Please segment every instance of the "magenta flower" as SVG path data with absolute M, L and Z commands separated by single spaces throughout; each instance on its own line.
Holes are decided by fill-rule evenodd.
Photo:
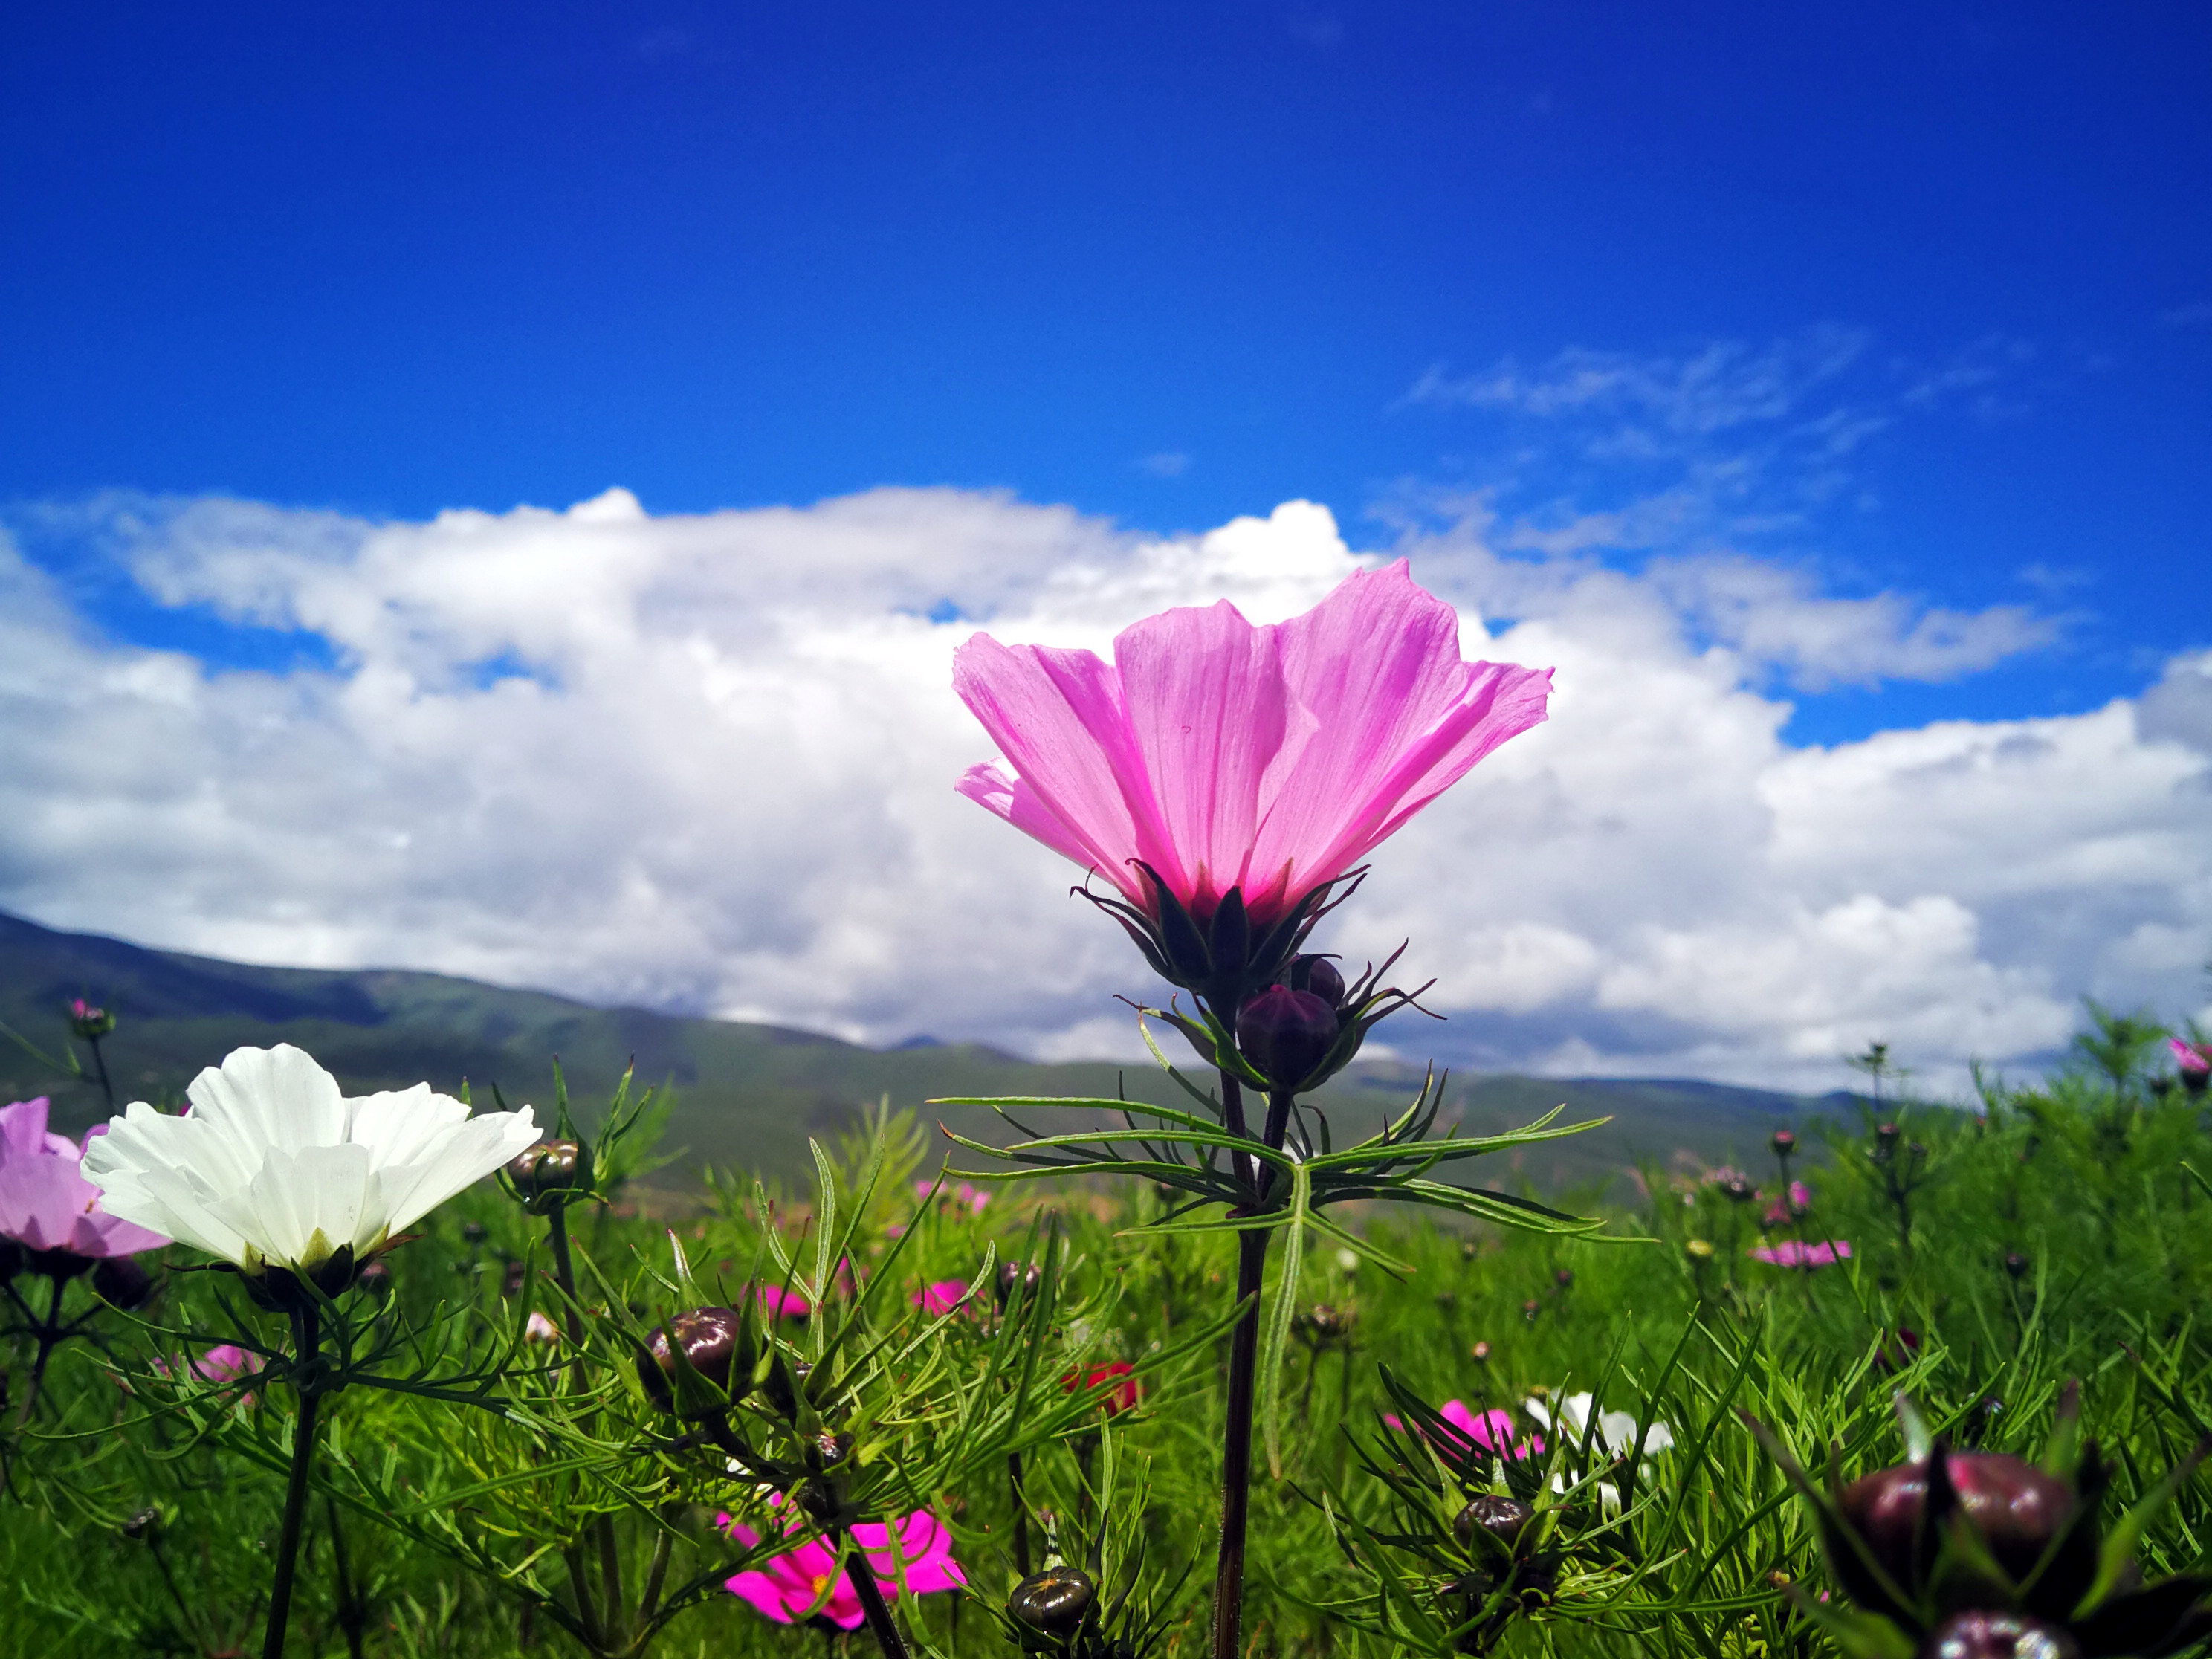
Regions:
M 968 1285 L 963 1281 L 948 1280 L 933 1282 L 909 1297 L 910 1304 L 921 1308 L 927 1317 L 935 1318 L 951 1313 L 968 1298 Z
M 959 792 L 1117 887 L 1131 908 L 1158 924 L 1169 899 L 1205 929 L 1233 891 L 1256 936 L 1288 920 L 1498 745 L 1543 720 L 1551 672 L 1461 659 L 1458 618 L 1450 606 L 1415 586 L 1405 562 L 1350 576 L 1312 611 L 1283 623 L 1254 626 L 1229 603 L 1167 611 L 1119 634 L 1110 665 L 1085 650 L 1004 645 L 979 633 L 955 653 L 954 688 L 1000 748 L 1006 763 L 974 766 L 958 782 Z
M 161 1235 L 107 1214 L 99 1205 L 100 1189 L 83 1177 L 80 1169 L 84 1147 L 104 1132 L 105 1125 L 89 1130 L 82 1145 L 47 1130 L 49 1100 L 39 1097 L 0 1107 L 0 1235 L 33 1253 L 55 1253 L 54 1264 L 75 1271 L 98 1260 L 161 1248 L 171 1242 Z
M 726 1588 L 769 1619 L 788 1625 L 817 1614 L 844 1630 L 858 1629 L 864 1621 L 860 1601 L 828 1544 L 811 1539 L 726 1581 Z M 887 1601 L 904 1589 L 917 1595 L 964 1588 L 964 1572 L 951 1554 L 951 1533 L 927 1511 L 915 1511 L 901 1521 L 895 1547 L 888 1524 L 857 1524 L 849 1528 Z M 759 1544 L 762 1536 L 726 1514 L 717 1516 L 718 1524 L 747 1547 Z
M 2169 1047 L 2184 1084 L 2193 1091 L 2202 1091 L 2212 1077 L 2212 1042 L 2195 1042 L 2180 1038 L 2169 1038 Z
M 1775 1245 L 1756 1247 L 1749 1252 L 1751 1258 L 1762 1263 L 1790 1268 L 1818 1268 L 1852 1256 L 1851 1244 L 1844 1241 L 1823 1241 L 1809 1244 L 1790 1239 Z
M 1763 1214 L 1763 1224 L 1770 1226 L 1778 1225 L 1804 1216 L 1810 1208 L 1810 1192 L 1804 1182 L 1793 1180 L 1789 1184 L 1786 1197 L 1776 1197 Z
M 1477 1414 L 1459 1400 L 1448 1401 L 1437 1413 L 1466 1444 L 1517 1462 L 1542 1453 L 1543 1443 L 1540 1436 L 1525 1437 L 1516 1444 L 1512 1441 L 1516 1425 L 1510 1413 L 1494 1407 Z M 1385 1413 L 1382 1421 L 1392 1429 L 1403 1431 L 1407 1425 L 1395 1415 Z
M 962 1182 L 952 1187 L 943 1188 L 938 1193 L 940 1203 L 967 1207 L 972 1213 L 980 1214 L 991 1200 L 989 1192 L 977 1189 L 970 1182 Z M 927 1179 L 918 1179 L 913 1182 L 914 1194 L 918 1200 L 927 1200 L 935 1183 Z
M 801 1295 L 778 1286 L 763 1285 L 757 1287 L 757 1298 L 763 1311 L 772 1317 L 806 1318 L 811 1312 L 811 1304 Z

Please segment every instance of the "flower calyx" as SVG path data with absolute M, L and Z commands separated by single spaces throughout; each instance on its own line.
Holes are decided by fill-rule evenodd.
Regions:
M 1365 873 L 1363 866 L 1308 890 L 1279 917 L 1256 926 L 1246 908 L 1241 887 L 1231 887 L 1209 914 L 1193 912 L 1150 864 L 1133 860 L 1150 891 L 1150 902 L 1142 906 L 1124 897 L 1096 893 L 1083 886 L 1073 890 L 1114 917 L 1138 945 L 1151 967 L 1170 984 L 1193 994 L 1223 1022 L 1231 1019 L 1243 1003 L 1285 975 L 1317 922 L 1356 890 Z

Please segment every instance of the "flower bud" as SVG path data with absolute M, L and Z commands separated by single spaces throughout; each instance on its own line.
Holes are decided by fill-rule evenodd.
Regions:
M 161 1528 L 161 1516 L 158 1509 L 148 1507 L 134 1514 L 125 1522 L 119 1528 L 122 1537 L 132 1541 L 152 1541 L 158 1534 Z
M 1797 1138 L 1790 1129 L 1783 1127 L 1773 1131 L 1770 1143 L 1771 1150 L 1778 1158 L 1787 1158 L 1794 1154 L 1797 1147 Z
M 2002 1266 L 2008 1275 L 2016 1280 L 2024 1277 L 2030 1270 L 2032 1263 L 2028 1257 L 2020 1252 L 2010 1252 L 2003 1259 Z
M 639 1364 L 640 1379 L 652 1401 L 663 1411 L 678 1410 L 672 1381 L 677 1370 L 672 1344 L 679 1345 L 685 1362 L 698 1376 L 732 1399 L 743 1397 L 750 1382 L 750 1355 L 745 1350 L 744 1322 L 738 1312 L 726 1307 L 707 1307 L 678 1314 L 654 1331 Z
M 1044 1634 L 1065 1638 L 1074 1634 L 1081 1628 L 1096 1601 L 1096 1585 L 1088 1575 L 1073 1565 L 1059 1565 L 1030 1575 L 1018 1583 L 1006 1604 L 1006 1613 L 1014 1622 Z
M 1340 1024 L 1334 1007 L 1316 994 L 1275 984 L 1263 990 L 1242 1007 L 1236 1021 L 1237 1045 L 1243 1056 L 1279 1090 L 1294 1090 L 1320 1066 L 1337 1043 Z
M 2079 1659 L 2081 1650 L 2073 1637 L 2065 1629 L 2016 1613 L 1969 1612 L 1954 1614 L 1929 1632 L 1919 1647 L 1915 1659 Z
M 556 1139 L 538 1142 L 511 1160 L 506 1169 L 518 1192 L 527 1200 L 550 1193 L 567 1191 L 588 1185 L 590 1177 L 589 1158 L 574 1140 Z
M 1694 1260 L 1699 1261 L 1710 1260 L 1715 1253 L 1714 1247 L 1709 1241 L 1700 1238 L 1692 1238 L 1686 1242 L 1684 1247 L 1686 1253 Z
M 1540 1305 L 1536 1300 L 1531 1298 L 1525 1301 L 1522 1305 L 1522 1312 L 1525 1319 L 1533 1323 L 1538 1316 L 1540 1310 Z
M 1293 1325 L 1301 1334 L 1317 1344 L 1328 1344 L 1346 1336 L 1353 1322 L 1353 1315 L 1350 1310 L 1341 1310 L 1325 1304 L 1317 1304 L 1293 1314 Z
M 1756 1197 L 1756 1189 L 1748 1180 L 1741 1176 L 1735 1176 L 1719 1183 L 1723 1194 L 1733 1203 L 1747 1203 Z
M 1341 1007 L 1347 989 L 1340 971 L 1328 957 L 1309 954 L 1296 957 L 1279 982 L 1295 990 L 1310 993 L 1328 1003 L 1334 1009 Z
M 112 1032 L 115 1027 L 116 1020 L 112 1013 L 102 1007 L 90 1004 L 83 999 L 76 999 L 70 1003 L 70 1019 L 73 1034 L 81 1040 L 95 1042 Z
M 1462 1544 L 1471 1544 L 1478 1529 L 1510 1547 L 1535 1512 L 1528 1505 L 1503 1494 L 1480 1493 L 1474 1496 L 1452 1521 L 1452 1530 Z
M 1470 1348 L 1470 1356 L 1477 1364 L 1486 1364 L 1491 1355 L 1491 1347 L 1487 1340 L 1478 1340 Z
M 1571 1269 L 1562 1267 L 1556 1270 L 1553 1276 L 1555 1284 L 1562 1292 L 1571 1287 L 1574 1277 Z
M 1947 1454 L 1944 1468 L 1961 1508 L 2000 1566 L 2017 1582 L 2033 1572 L 2046 1546 L 2071 1516 L 2076 1500 L 2068 1484 L 2017 1458 L 2003 1454 L 1955 1451 Z M 1915 1538 L 1926 1503 L 1929 1470 L 1925 1461 L 1906 1464 L 1862 1477 L 1844 1489 L 1841 1510 L 1866 1543 L 1872 1556 L 1899 1586 L 1908 1589 L 1916 1582 Z
M 517 1260 L 507 1263 L 502 1280 L 501 1293 L 504 1297 L 511 1298 L 521 1294 L 527 1284 L 527 1264 L 524 1261 Z
M 817 1474 L 827 1473 L 842 1466 L 851 1457 L 855 1443 L 853 1435 L 825 1430 L 809 1439 L 805 1450 L 805 1458 L 810 1470 Z
M 466 1220 L 462 1223 L 460 1231 L 463 1240 L 472 1246 L 481 1244 L 488 1236 L 488 1231 L 483 1223 L 474 1220 Z
M 108 1303 L 125 1311 L 134 1310 L 151 1300 L 156 1285 L 153 1275 L 133 1257 L 119 1256 L 103 1260 L 94 1267 L 91 1281 L 94 1291 Z
M 1024 1301 L 1034 1293 L 1041 1278 L 1041 1271 L 1036 1264 L 1008 1261 L 1000 1266 L 994 1285 L 994 1297 L 999 1306 L 1003 1310 L 1014 1295 L 1018 1286 Z

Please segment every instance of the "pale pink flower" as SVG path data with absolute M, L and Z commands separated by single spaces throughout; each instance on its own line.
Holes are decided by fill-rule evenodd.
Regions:
M 1824 1241 L 1810 1243 L 1788 1239 L 1772 1246 L 1757 1246 L 1749 1252 L 1751 1258 L 1762 1263 L 1790 1268 L 1814 1268 L 1827 1266 L 1852 1256 L 1851 1244 L 1844 1241 Z
M 543 1311 L 532 1310 L 526 1322 L 524 1334 L 526 1341 L 549 1345 L 559 1342 L 562 1339 L 559 1328 Z
M 49 1100 L 42 1097 L 0 1107 L 0 1237 L 11 1239 L 30 1252 L 54 1252 L 86 1261 L 131 1255 L 164 1246 L 171 1241 L 164 1236 L 107 1213 L 100 1205 L 100 1190 L 80 1173 L 84 1148 L 105 1133 L 105 1125 L 89 1131 L 82 1144 L 47 1130 Z
M 859 1601 L 831 1548 L 820 1540 L 810 1540 L 726 1581 L 726 1588 L 769 1619 L 793 1624 L 815 1613 L 844 1630 L 858 1629 L 865 1620 Z M 887 1601 L 905 1589 L 918 1595 L 965 1588 L 964 1572 L 951 1554 L 951 1533 L 927 1511 L 915 1511 L 900 1522 L 895 1546 L 889 1525 L 861 1523 L 849 1528 Z M 717 1517 L 717 1524 L 749 1547 L 760 1543 L 762 1536 L 724 1513 Z
M 2176 1037 L 2168 1039 L 2169 1048 L 2177 1067 L 2185 1082 L 2201 1088 L 2212 1074 L 2212 1042 L 2199 1043 Z
M 234 1344 L 218 1344 L 204 1350 L 197 1356 L 179 1355 L 168 1364 L 155 1358 L 152 1368 L 164 1376 L 174 1377 L 186 1372 L 205 1382 L 219 1384 L 253 1376 L 264 1367 L 262 1358 Z M 255 1395 L 249 1391 L 239 1396 L 245 1404 L 254 1404 Z
M 1156 915 L 1155 899 L 1135 863 L 1147 864 L 1183 907 L 1202 920 L 1237 888 L 1253 925 L 1262 927 L 1290 913 L 1300 898 L 1343 873 L 1498 744 L 1543 720 L 1551 672 L 1461 659 L 1458 618 L 1449 605 L 1416 586 L 1404 562 L 1352 574 L 1311 611 L 1279 624 L 1254 626 L 1230 603 L 1170 611 L 1136 623 L 1116 636 L 1110 665 L 1086 650 L 1004 644 L 978 633 L 955 653 L 954 688 L 1000 746 L 1006 763 L 971 767 L 958 791 L 1079 865 L 1096 870 L 1142 910 Z

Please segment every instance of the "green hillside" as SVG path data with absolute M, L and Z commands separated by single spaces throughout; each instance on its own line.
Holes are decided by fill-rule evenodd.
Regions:
M 574 1095 L 586 1105 L 610 1091 L 631 1059 L 641 1080 L 674 1085 L 679 1100 L 665 1146 L 685 1154 L 656 1179 L 688 1188 L 706 1163 L 793 1176 L 804 1164 L 805 1139 L 842 1127 L 884 1096 L 902 1108 L 937 1097 L 1053 1094 L 1175 1099 L 1175 1087 L 1151 1065 L 1034 1064 L 974 1043 L 871 1049 L 818 1034 L 769 1025 L 592 1006 L 545 993 L 497 988 L 451 976 L 398 970 L 331 971 L 267 968 L 150 950 L 100 936 L 61 933 L 0 913 L 0 1022 L 53 1055 L 67 1046 L 66 1004 L 80 994 L 115 1010 L 122 1023 L 105 1046 L 118 1099 L 176 1097 L 196 1073 L 237 1046 L 292 1042 L 313 1053 L 354 1092 L 427 1081 L 448 1091 L 467 1079 L 481 1096 L 495 1082 L 511 1103 L 550 1099 L 551 1058 L 559 1056 Z M 1478 1130 L 1517 1125 L 1564 1102 L 1571 1119 L 1611 1115 L 1614 1122 L 1587 1135 L 1532 1149 L 1518 1174 L 1541 1191 L 1617 1178 L 1639 1158 L 1709 1160 L 1756 1150 L 1774 1122 L 1802 1120 L 1820 1104 L 1797 1097 L 1699 1083 L 1546 1079 L 1489 1075 L 1452 1079 L 1449 1109 Z M 15 1044 L 0 1042 L 0 1101 L 45 1092 L 55 1101 L 57 1127 L 83 1127 L 104 1114 L 97 1085 L 60 1079 Z M 1418 1086 L 1419 1069 L 1381 1060 L 1357 1066 L 1323 1096 L 1345 1133 L 1380 1117 Z M 962 1132 L 988 1133 L 992 1115 L 972 1109 L 934 1112 Z

